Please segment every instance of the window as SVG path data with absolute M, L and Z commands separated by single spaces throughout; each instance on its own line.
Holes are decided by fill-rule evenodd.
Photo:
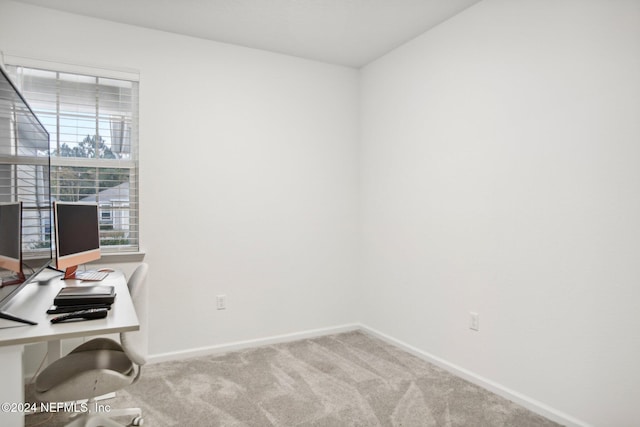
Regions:
M 138 155 L 138 80 L 107 77 L 99 69 L 94 73 L 84 69 L 82 74 L 50 67 L 15 65 L 7 65 L 10 76 L 50 135 L 50 174 L 51 196 L 53 200 L 76 202 L 90 202 L 99 204 L 101 246 L 104 253 L 139 251 Z

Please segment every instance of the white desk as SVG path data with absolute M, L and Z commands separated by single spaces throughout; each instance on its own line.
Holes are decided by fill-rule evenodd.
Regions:
M 113 272 L 102 282 L 83 282 L 72 280 L 60 280 L 61 274 L 48 269 L 40 273 L 34 282 L 26 285 L 4 310 L 14 315 L 38 322 L 38 325 L 27 325 L 0 329 L 0 403 L 24 403 L 24 391 L 22 357 L 25 343 L 48 342 L 48 358 L 49 364 L 60 357 L 60 340 L 69 338 L 108 334 L 139 330 L 139 324 L 124 276 L 121 272 Z M 57 315 L 46 315 L 47 309 L 52 305 L 54 297 L 62 286 L 77 285 L 81 286 L 93 284 L 110 285 L 115 287 L 116 297 L 107 318 L 85 321 L 51 324 L 49 320 Z M 25 425 L 23 413 L 9 412 L 0 409 L 0 425 L 8 427 Z

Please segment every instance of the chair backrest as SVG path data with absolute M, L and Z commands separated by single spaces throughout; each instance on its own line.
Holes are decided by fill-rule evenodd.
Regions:
M 120 334 L 120 340 L 123 348 L 128 357 L 135 363 L 140 366 L 146 363 L 148 347 L 148 333 L 147 329 L 148 317 L 148 299 L 147 280 L 148 264 L 143 263 L 138 266 L 129 279 L 127 283 L 136 312 L 140 326 L 139 331 L 129 332 L 124 332 Z

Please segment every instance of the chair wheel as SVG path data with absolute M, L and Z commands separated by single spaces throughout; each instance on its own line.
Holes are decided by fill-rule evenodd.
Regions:
M 138 416 L 134 418 L 131 423 L 132 426 L 142 426 L 144 423 L 144 421 L 142 417 Z

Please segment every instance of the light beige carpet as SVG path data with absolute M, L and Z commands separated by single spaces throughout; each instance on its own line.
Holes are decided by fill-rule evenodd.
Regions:
M 510 426 L 525 427 L 558 425 L 509 401 L 453 375 L 404 351 L 362 332 L 345 333 L 185 360 L 148 365 L 143 368 L 141 380 L 105 403 L 115 408 L 137 406 L 142 408 L 146 426 L 400 426 L 404 427 L 419 426 Z M 38 414 L 27 416 L 26 425 L 59 426 L 69 419 L 66 414 Z

